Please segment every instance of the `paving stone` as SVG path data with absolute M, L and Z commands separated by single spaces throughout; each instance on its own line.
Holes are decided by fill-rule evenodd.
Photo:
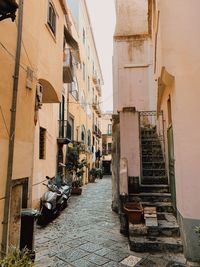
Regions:
M 141 260 L 141 258 L 134 256 L 130 256 L 126 258 L 120 263 L 123 264 L 124 266 L 133 267 Z
M 82 245 L 87 242 L 88 241 L 86 241 L 83 239 L 82 238 L 80 239 L 76 238 L 78 239 L 71 240 L 68 242 L 67 243 L 68 246 L 74 248 L 78 247 Z
M 109 253 L 113 252 L 114 251 L 108 248 L 105 248 L 105 247 L 97 251 L 95 251 L 95 255 L 96 254 L 100 256 L 104 256 Z
M 118 262 L 122 261 L 122 260 L 126 257 L 130 255 L 127 253 L 123 253 L 111 252 L 113 253 L 109 253 L 105 255 L 105 257 L 111 260 Z
M 72 263 L 74 267 L 96 267 L 99 265 L 95 265 L 94 263 L 87 262 L 89 261 L 84 259 L 79 259 L 81 260 L 78 260 Z
M 121 264 L 116 262 L 111 261 L 109 262 L 102 266 L 107 267 L 123 267 Z
M 88 253 L 87 252 L 82 250 L 78 248 L 76 250 L 72 249 L 70 249 L 66 251 L 62 252 L 58 254 L 57 255 L 58 258 L 62 260 L 68 262 L 66 263 L 71 263 L 79 259 L 88 255 Z
M 102 247 L 97 244 L 92 243 L 88 242 L 89 243 L 86 243 L 80 246 L 79 248 L 88 252 L 94 252 L 101 249 Z
M 86 257 L 89 262 L 92 263 L 97 264 L 95 265 L 101 266 L 106 263 L 109 262 L 109 259 L 99 256 L 95 254 L 90 254 L 90 255 Z

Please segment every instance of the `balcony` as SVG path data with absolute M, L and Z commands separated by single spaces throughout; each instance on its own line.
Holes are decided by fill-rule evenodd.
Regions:
M 64 53 L 63 57 L 64 56 L 63 73 L 63 82 L 65 83 L 69 83 L 73 82 L 73 77 L 74 75 L 73 70 L 72 57 L 71 52 L 69 48 L 66 48 L 64 52 Z
M 104 155 L 108 155 L 112 154 L 112 150 L 110 149 L 103 149 L 102 154 L 102 155 L 106 156 Z
M 100 117 L 101 115 L 101 111 L 99 103 L 96 108 L 96 112 Z
M 101 86 L 98 82 L 96 85 L 96 89 L 99 95 L 100 97 L 101 95 Z
M 92 79 L 95 85 L 96 84 L 97 84 L 98 79 L 96 74 L 94 74 L 92 75 Z
M 72 130 L 71 126 L 67 120 L 59 120 L 58 123 L 59 131 L 59 135 L 57 139 L 57 143 L 60 144 L 67 144 L 71 142 L 72 140 Z
M 100 129 L 98 129 L 97 131 L 97 135 L 100 139 L 102 137 L 102 133 Z
M 92 107 L 93 107 L 96 112 L 97 110 L 97 105 L 98 105 L 96 101 L 94 100 L 93 99 Z
M 93 123 L 93 134 L 97 135 L 98 133 L 98 129 L 97 125 L 94 125 Z

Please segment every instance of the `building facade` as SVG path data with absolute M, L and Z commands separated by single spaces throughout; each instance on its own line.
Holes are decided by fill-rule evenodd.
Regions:
M 102 165 L 103 173 L 107 175 L 110 175 L 112 172 L 112 112 L 102 113 Z
M 138 177 L 140 189 L 146 188 L 144 176 L 152 172 L 144 168 L 143 158 L 150 158 L 153 154 L 145 147 L 144 138 L 151 134 L 155 138 L 162 136 L 163 143 L 156 141 L 159 148 L 159 157 L 166 161 L 162 163 L 166 168 L 166 174 L 164 169 L 159 171 L 164 175 L 157 180 L 168 186 L 174 213 L 179 223 L 185 256 L 190 261 L 200 261 L 198 236 L 194 228 L 199 225 L 198 192 L 199 188 L 198 175 L 198 165 L 200 157 L 198 146 L 199 142 L 198 127 L 198 89 L 199 81 L 196 75 L 199 65 L 197 49 L 199 43 L 197 22 L 199 2 L 195 0 L 191 2 L 185 1 L 184 5 L 181 1 L 154 1 L 123 1 L 117 0 L 116 5 L 117 20 L 114 38 L 114 64 L 113 68 L 114 78 L 114 110 L 113 123 L 114 131 L 113 149 L 115 154 L 117 142 L 120 138 L 120 149 L 113 168 L 114 175 L 113 180 L 115 185 L 113 193 L 113 203 L 116 204 L 120 193 L 130 193 L 129 181 L 128 176 Z M 116 162 L 120 162 L 120 168 L 117 168 Z M 165 196 L 164 190 L 160 197 Z M 147 182 L 148 186 L 155 187 Z
M 79 1 L 77 8 L 81 10 L 79 19 L 82 29 L 78 29 L 67 1 L 57 0 L 44 0 L 40 2 L 19 0 L 15 5 L 15 11 L 19 7 L 16 13 L 16 23 L 4 18 L 6 13 L 0 9 L 0 66 L 2 70 L 0 76 L 0 155 L 2 159 L 0 166 L 0 175 L 2 183 L 0 201 L 0 216 L 3 223 L 0 228 L 1 248 L 2 254 L 7 253 L 7 248 L 13 245 L 19 247 L 20 243 L 21 209 L 29 207 L 39 208 L 40 199 L 46 189 L 42 184 L 45 180 L 45 176 L 54 176 L 60 171 L 59 162 L 66 163 L 68 149 L 66 144 L 77 142 L 82 145 L 81 158 L 87 159 L 91 168 L 96 159 L 96 153 L 101 145 L 100 116 L 100 101 L 102 78 L 99 62 L 85 1 Z M 14 20 L 15 16 L 14 12 L 8 15 Z M 87 168 L 84 183 L 88 181 Z
M 86 2 L 82 0 L 74 1 L 68 0 L 70 11 L 75 27 L 74 29 L 79 37 L 80 56 L 81 60 L 79 64 L 77 65 L 75 73 L 76 73 L 75 81 L 72 88 L 70 89 L 69 100 L 69 113 L 72 119 L 74 117 L 74 140 L 77 140 L 83 143 L 85 148 L 85 152 L 82 156 L 86 158 L 89 164 L 89 168 L 88 171 L 94 166 L 99 164 L 101 147 L 101 97 L 102 91 L 101 87 L 103 84 L 103 78 L 97 52 L 93 33 Z M 78 97 L 78 102 L 74 93 L 74 88 L 76 88 Z M 85 182 L 88 182 L 88 173 L 85 178 Z
M 166 154 L 170 184 L 173 204 L 176 211 L 178 220 L 181 230 L 185 256 L 190 260 L 196 261 L 200 261 L 199 242 L 197 233 L 195 233 L 195 229 L 200 223 L 200 215 L 198 206 L 199 200 L 199 181 L 198 168 L 200 160 L 198 126 L 198 114 L 199 106 L 198 102 L 199 92 L 199 80 L 197 74 L 199 67 L 199 56 L 197 52 L 200 40 L 198 36 L 199 30 L 197 25 L 199 20 L 197 11 L 200 5 L 199 1 L 174 1 L 171 7 L 169 1 L 154 1 L 154 11 L 153 15 L 154 23 L 153 31 L 154 61 L 155 78 L 157 82 L 156 90 L 158 95 L 157 102 L 157 112 L 163 111 L 165 126 L 164 130 L 166 138 Z

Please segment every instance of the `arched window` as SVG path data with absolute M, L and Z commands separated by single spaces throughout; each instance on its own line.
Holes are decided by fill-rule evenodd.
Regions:
M 86 141 L 86 132 L 85 127 L 83 124 L 81 127 L 81 140 L 84 144 Z
M 92 131 L 88 130 L 88 146 L 91 146 L 91 132 Z

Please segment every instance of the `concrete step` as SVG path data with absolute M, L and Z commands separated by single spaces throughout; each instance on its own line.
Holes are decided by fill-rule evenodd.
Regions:
M 163 163 L 164 162 L 163 155 L 155 156 L 157 155 L 153 156 L 155 155 L 142 155 L 142 161 L 143 163 L 158 162 L 162 162 Z
M 175 238 L 173 237 L 133 237 L 130 236 L 129 238 L 129 242 L 130 248 L 132 251 L 139 252 L 168 252 L 179 253 L 183 252 L 183 246 L 180 238 L 178 237 Z
M 154 176 L 143 176 L 142 179 L 142 184 L 168 184 L 168 177 L 164 175 L 165 176 L 156 176 L 158 177 Z
M 180 236 L 180 232 L 179 227 L 176 221 L 172 222 L 170 222 L 166 220 L 158 220 L 158 226 L 150 226 L 152 227 L 147 226 L 144 224 L 133 224 L 129 223 L 129 236 L 136 237 L 140 236 L 155 237 L 178 237 Z
M 169 193 L 150 193 L 146 192 L 148 193 L 141 192 L 143 193 L 133 194 L 129 194 L 130 201 L 134 201 L 134 199 L 139 199 L 143 202 L 151 202 L 152 204 L 152 206 L 154 206 L 154 202 L 170 202 L 171 200 L 171 194 Z
M 154 203 L 146 201 L 142 201 L 141 203 L 143 206 L 144 207 L 152 207 L 152 206 L 156 207 L 157 213 L 157 214 L 162 213 L 160 212 L 164 213 L 162 212 L 167 213 L 172 213 L 174 212 L 173 207 L 171 202 L 154 202 Z M 159 215 L 158 216 L 158 218 L 160 218 Z
M 161 176 L 165 176 L 166 174 L 166 170 L 164 169 L 143 169 L 142 171 L 143 177 L 146 176 L 154 176 L 156 177 Z
M 157 184 L 141 184 L 140 187 L 140 192 L 144 192 L 148 193 L 146 192 L 153 193 L 169 193 L 169 185 Z
M 143 160 L 142 165 L 142 169 L 165 169 L 165 165 L 164 161 L 156 162 L 144 162 Z

